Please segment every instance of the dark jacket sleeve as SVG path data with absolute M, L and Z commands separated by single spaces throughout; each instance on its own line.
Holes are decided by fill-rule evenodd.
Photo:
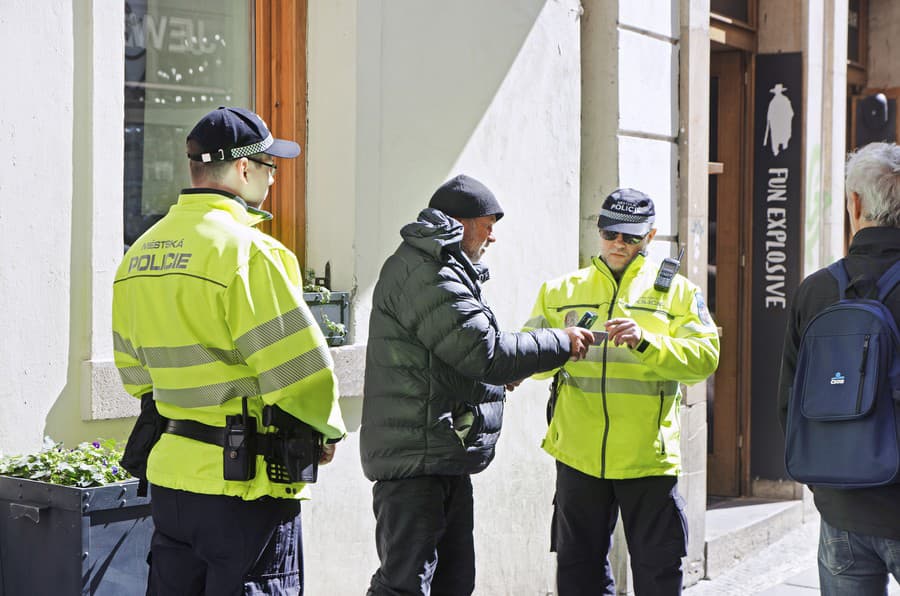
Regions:
M 561 366 L 569 358 L 570 344 L 568 336 L 560 329 L 542 329 L 525 332 L 501 332 L 493 314 L 451 268 L 443 267 L 432 284 L 422 283 L 422 276 L 410 275 L 409 286 L 401 295 L 409 298 L 405 311 L 406 327 L 415 330 L 416 337 L 433 355 L 465 377 L 494 385 L 501 385 L 526 378 L 533 374 Z
M 798 291 L 797 298 L 793 303 L 789 312 L 788 325 L 784 337 L 781 368 L 778 389 L 777 405 L 778 409 L 778 417 L 783 433 L 786 428 L 788 405 L 796 367 L 800 341 L 801 330 L 798 311 L 798 306 L 801 302 L 800 297 L 804 289 L 802 285 Z

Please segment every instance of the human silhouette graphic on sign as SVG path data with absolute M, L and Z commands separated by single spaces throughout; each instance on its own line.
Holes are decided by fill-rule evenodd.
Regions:
M 763 144 L 765 146 L 768 142 L 771 135 L 771 149 L 775 157 L 782 151 L 787 149 L 791 136 L 791 126 L 794 113 L 789 98 L 782 93 L 788 89 L 778 82 L 771 90 L 774 95 L 769 104 L 767 112 L 767 121 Z

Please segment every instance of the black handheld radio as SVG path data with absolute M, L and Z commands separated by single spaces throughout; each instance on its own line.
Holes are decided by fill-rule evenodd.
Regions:
M 581 328 L 590 329 L 599 316 L 591 311 L 586 311 L 576 325 L 576 326 Z
M 659 291 L 664 292 L 668 292 L 671 286 L 672 280 L 677 273 L 680 267 L 680 262 L 684 252 L 684 247 L 682 247 L 677 259 L 670 257 L 665 258 L 662 262 L 658 271 L 657 276 L 654 282 L 654 288 Z

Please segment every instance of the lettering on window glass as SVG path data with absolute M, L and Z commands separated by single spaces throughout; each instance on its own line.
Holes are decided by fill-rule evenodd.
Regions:
M 130 246 L 139 236 L 164 215 L 176 200 L 180 190 L 190 185 L 184 143 L 189 130 L 205 113 L 221 105 L 238 105 L 252 108 L 252 67 L 253 63 L 251 2 L 245 0 L 125 0 L 125 89 L 124 235 L 126 246 Z

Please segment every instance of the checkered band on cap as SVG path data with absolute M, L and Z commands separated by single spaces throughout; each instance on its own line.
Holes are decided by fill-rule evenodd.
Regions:
M 642 214 L 638 215 L 637 214 L 618 211 L 613 211 L 605 208 L 600 210 L 600 217 L 619 221 L 625 223 L 643 223 L 647 221 L 653 221 L 654 217 L 651 215 Z
M 271 146 L 275 142 L 273 137 L 270 133 L 267 138 L 259 142 L 243 147 L 232 148 L 230 151 L 232 159 L 237 159 L 263 152 Z

